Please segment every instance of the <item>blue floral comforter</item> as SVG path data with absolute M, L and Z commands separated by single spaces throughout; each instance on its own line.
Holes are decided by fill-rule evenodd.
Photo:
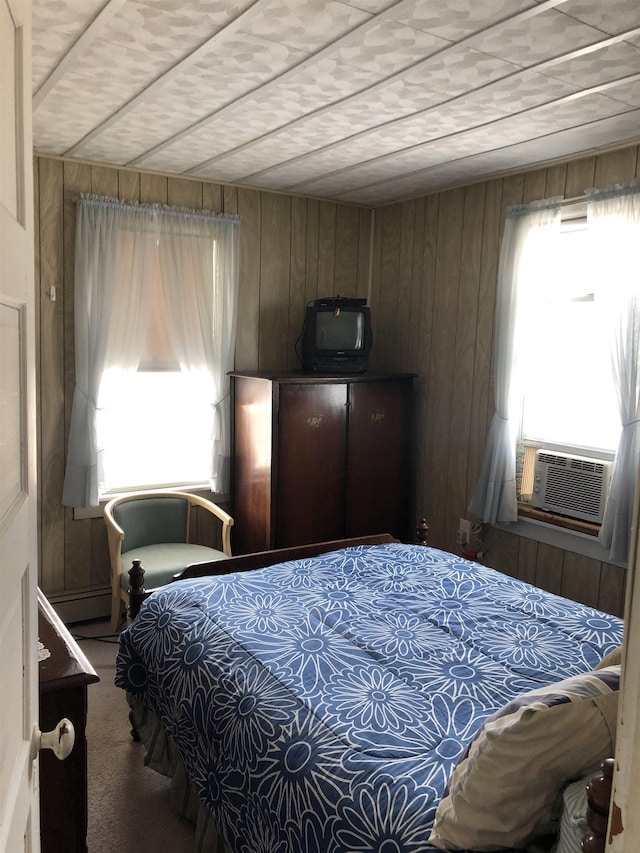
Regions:
M 621 620 L 548 593 L 474 563 L 431 548 L 393 543 L 347 549 L 250 572 L 178 582 L 154 593 L 144 604 L 136 622 L 121 635 L 115 684 L 139 696 L 157 714 L 174 743 L 202 801 L 234 853 L 364 853 L 368 851 L 424 853 L 435 811 L 453 766 L 486 716 L 523 691 L 588 670 L 623 640 Z

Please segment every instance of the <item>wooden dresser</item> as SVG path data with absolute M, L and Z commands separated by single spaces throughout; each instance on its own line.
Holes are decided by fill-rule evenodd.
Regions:
M 41 844 L 42 853 L 87 853 L 87 752 L 85 731 L 87 714 L 87 685 L 99 680 L 96 672 L 42 592 L 38 590 L 38 639 L 50 654 L 39 661 L 39 688 L 40 694 L 39 725 L 42 732 L 53 730 L 61 718 L 67 717 L 73 724 L 75 731 L 75 744 L 68 757 L 61 761 L 49 750 L 43 750 L 39 753 Z
M 411 503 L 412 374 L 363 374 L 343 376 L 322 376 L 314 374 L 257 374 L 232 372 L 234 410 L 233 498 L 234 502 L 234 553 L 239 554 L 371 534 L 388 533 L 401 540 L 406 539 L 410 525 L 409 510 Z

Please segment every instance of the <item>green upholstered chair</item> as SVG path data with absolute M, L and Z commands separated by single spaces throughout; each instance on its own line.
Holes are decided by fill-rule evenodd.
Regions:
M 164 490 L 132 493 L 110 500 L 104 508 L 104 516 L 107 528 L 111 567 L 112 604 L 111 611 L 111 631 L 116 631 L 121 618 L 122 602 L 128 607 L 130 579 L 128 573 L 134 559 L 139 559 L 144 570 L 144 586 L 147 591 L 168 584 L 174 575 L 189 565 L 225 558 L 231 555 L 230 534 L 233 518 L 214 503 L 199 496 L 185 492 Z M 192 505 L 203 508 L 221 523 L 222 550 L 190 543 L 189 538 L 190 513 Z

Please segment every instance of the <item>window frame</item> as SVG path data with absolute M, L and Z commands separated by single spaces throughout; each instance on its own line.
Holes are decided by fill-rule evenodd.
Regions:
M 560 528 L 574 536 L 582 536 L 592 539 L 598 535 L 602 525 L 554 513 L 532 506 L 531 501 L 522 499 L 522 485 L 533 487 L 533 480 L 536 450 L 545 450 L 588 458 L 604 462 L 615 462 L 616 451 L 591 447 L 581 444 L 571 444 L 548 440 L 525 437 L 523 430 L 523 419 L 521 413 L 516 444 L 516 479 L 518 524 L 547 526 L 551 529 Z M 587 198 L 561 204 L 561 230 L 572 230 L 584 223 L 585 230 L 587 225 Z M 518 457 L 522 451 L 524 457 L 521 476 L 518 473 Z M 539 538 L 526 533 L 529 538 Z M 547 541 L 545 536 L 541 541 Z

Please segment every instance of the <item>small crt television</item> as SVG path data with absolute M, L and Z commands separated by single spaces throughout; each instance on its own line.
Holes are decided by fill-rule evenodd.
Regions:
M 327 374 L 358 373 L 366 372 L 372 340 L 370 310 L 366 305 L 366 299 L 336 296 L 315 300 L 306 307 L 304 324 L 301 336 L 301 361 L 305 371 Z

